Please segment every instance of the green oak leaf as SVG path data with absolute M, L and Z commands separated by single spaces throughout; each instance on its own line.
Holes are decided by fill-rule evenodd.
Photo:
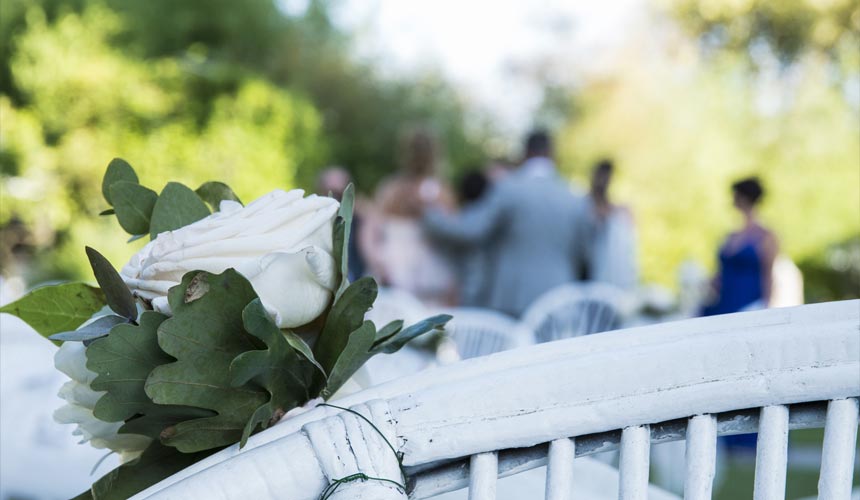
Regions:
M 150 236 L 153 240 L 162 232 L 178 229 L 208 216 L 210 212 L 204 201 L 192 190 L 182 184 L 174 182 L 169 182 L 158 197 L 152 213 L 149 231 Z
M 134 169 L 124 160 L 119 158 L 114 158 L 109 164 L 104 175 L 102 183 L 102 192 L 103 196 L 108 203 L 113 207 L 112 199 L 112 195 L 110 191 L 111 186 L 117 182 L 123 181 L 137 184 L 139 181 Z
M 245 426 L 239 447 L 244 445 L 251 433 L 260 425 L 264 428 L 289 410 L 301 405 L 312 398 L 309 391 L 316 370 L 322 371 L 308 348 L 295 349 L 285 336 L 291 334 L 293 342 L 305 343 L 292 332 L 283 333 L 269 316 L 259 299 L 254 299 L 244 310 L 242 314 L 244 326 L 247 331 L 265 343 L 268 349 L 247 351 L 236 357 L 230 365 L 230 373 L 233 387 L 240 387 L 251 381 L 267 390 L 270 395 L 269 401 L 257 408 Z
M 323 398 L 327 398 L 334 394 L 356 371 L 374 355 L 370 351 L 376 337 L 376 330 L 374 324 L 370 321 L 365 321 L 362 326 L 349 334 L 347 342 L 330 373 L 325 387 L 322 393 Z
M 229 186 L 223 182 L 211 181 L 203 184 L 195 190 L 195 193 L 203 200 L 211 206 L 214 211 L 220 210 L 220 202 L 224 200 L 230 200 L 241 204 L 242 202 Z
M 246 424 L 256 410 L 270 400 L 267 390 L 252 384 L 233 387 L 230 366 L 235 358 L 246 351 L 261 349 L 260 341 L 245 332 L 242 313 L 246 306 L 257 297 L 249 282 L 234 270 L 229 269 L 218 275 L 202 272 L 192 272 L 185 275 L 181 284 L 170 289 L 167 298 L 174 316 L 163 322 L 158 329 L 158 343 L 162 350 L 174 358 L 175 362 L 156 367 L 147 378 L 144 391 L 156 403 L 164 405 L 187 405 L 214 411 L 215 416 L 184 421 L 166 430 L 161 437 L 163 443 L 187 453 L 224 446 L 240 441 Z
M 143 453 L 140 457 L 113 470 L 95 482 L 91 488 L 91 497 L 81 495 L 80 498 L 92 498 L 96 500 L 125 500 L 164 479 L 213 454 L 216 450 L 210 450 L 194 453 L 182 453 L 174 448 L 153 442 Z
M 64 332 L 52 335 L 48 337 L 50 340 L 63 341 L 77 341 L 88 342 L 107 335 L 113 326 L 124 323 L 128 323 L 129 319 L 115 315 L 107 315 L 99 318 L 88 324 L 81 327 L 76 330 Z
M 67 283 L 36 288 L 18 300 L 0 308 L 0 312 L 12 314 L 20 318 L 45 337 L 58 333 L 74 330 L 89 319 L 105 305 L 105 297 L 100 289 L 81 283 Z
M 364 322 L 364 315 L 369 310 L 376 298 L 378 291 L 376 283 L 372 278 L 366 277 L 358 280 L 348 286 L 340 297 L 334 303 L 329 312 L 323 329 L 314 347 L 314 355 L 327 373 L 331 374 L 332 369 L 349 341 L 350 334 L 361 327 Z M 325 385 L 318 380 L 318 387 Z
M 152 190 L 135 182 L 119 181 L 111 185 L 109 190 L 118 222 L 124 231 L 132 235 L 146 234 L 150 231 L 151 218 L 158 199 L 158 194 Z
M 107 259 L 97 251 L 90 247 L 85 247 L 85 250 L 96 279 L 100 286 L 106 298 L 108 306 L 116 313 L 131 320 L 137 319 L 137 308 L 133 295 L 120 276 Z
M 442 314 L 425 319 L 406 328 L 387 336 L 378 335 L 377 339 L 374 343 L 371 352 L 375 354 L 380 353 L 390 354 L 396 352 L 414 338 L 434 330 L 440 330 L 452 319 L 452 315 Z
M 339 271 L 340 277 L 334 300 L 338 301 L 341 296 L 345 291 L 349 284 L 348 275 L 348 248 L 350 237 L 353 214 L 354 202 L 354 186 L 351 182 L 346 188 L 342 196 L 336 219 L 333 226 L 333 256 L 335 261 L 339 266 Z
M 134 418 L 130 429 L 127 423 L 120 432 L 140 433 L 156 439 L 164 429 L 182 421 L 203 416 L 212 416 L 213 412 L 196 408 L 174 405 L 157 405 L 146 394 L 144 388 L 148 375 L 158 366 L 173 362 L 173 358 L 164 353 L 158 346 L 157 329 L 168 318 L 164 314 L 152 311 L 146 311 L 141 315 L 139 325 L 124 324 L 113 327 L 108 336 L 95 341 L 87 349 L 87 368 L 97 374 L 91 385 L 93 390 L 106 392 L 97 402 L 93 411 L 95 417 L 108 422 L 118 422 Z

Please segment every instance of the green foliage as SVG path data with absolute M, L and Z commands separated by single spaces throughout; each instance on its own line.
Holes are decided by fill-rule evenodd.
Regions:
M 269 401 L 257 408 L 245 426 L 240 443 L 242 447 L 251 433 L 259 426 L 265 429 L 290 409 L 300 406 L 311 399 L 310 388 L 314 375 L 324 374 L 308 348 L 301 339 L 290 332 L 283 334 L 267 313 L 260 300 L 255 298 L 242 312 L 243 323 L 246 331 L 263 342 L 268 348 L 264 350 L 250 350 L 238 355 L 232 362 L 229 368 L 231 383 L 234 387 L 240 387 L 250 382 L 266 389 L 269 394 Z M 291 336 L 291 341 L 287 340 L 286 335 Z
M 96 278 L 106 299 L 107 304 L 115 313 L 129 320 L 135 320 L 137 317 L 137 309 L 135 301 L 129 289 L 125 284 L 120 276 L 107 259 L 95 250 L 86 246 L 86 253 Z
M 802 0 L 660 0 L 666 9 L 691 33 L 712 45 L 734 51 L 747 51 L 757 43 L 765 42 L 785 60 L 794 60 L 807 51 L 817 51 L 837 57 L 842 45 L 856 49 L 860 30 L 860 4 L 849 0 L 818 1 Z
M 151 222 L 149 230 L 151 239 L 155 239 L 162 232 L 175 230 L 190 224 L 211 214 L 205 203 L 196 193 L 189 188 L 177 182 L 169 182 L 158 197 L 153 210 Z
M 825 251 L 797 263 L 803 274 L 805 299 L 807 303 L 853 299 L 860 297 L 860 237 L 853 237 L 843 242 L 829 246 Z
M 321 394 L 325 398 L 329 398 L 373 355 L 370 351 L 376 336 L 376 330 L 372 321 L 364 321 L 361 326 L 352 331 L 348 336 L 340 335 L 346 342 L 338 353 L 335 363 L 332 367 L 324 389 Z
M 338 284 L 335 295 L 335 301 L 343 294 L 349 284 L 348 275 L 348 249 L 352 224 L 355 192 L 354 185 L 350 183 L 344 191 L 333 227 L 333 255 L 335 262 L 340 262 Z
M 381 353 L 390 354 L 396 352 L 412 340 L 425 333 L 435 330 L 441 330 L 447 322 L 451 320 L 452 316 L 445 314 L 441 314 L 425 319 L 402 330 L 403 321 L 396 321 L 391 323 L 378 333 L 370 351 L 373 354 Z
M 250 415 L 270 399 L 265 389 L 249 384 L 238 386 L 233 384 L 230 367 L 235 358 L 246 351 L 258 349 L 258 344 L 245 331 L 242 318 L 243 309 L 257 297 L 247 280 L 233 270 L 228 270 L 219 275 L 204 273 L 189 273 L 184 277 L 181 285 L 171 289 L 168 298 L 174 316 L 163 323 L 158 330 L 158 345 L 177 361 L 156 367 L 146 381 L 145 392 L 155 403 L 165 405 L 187 405 L 214 411 L 215 416 L 184 421 L 162 432 L 162 442 L 183 452 L 190 453 L 232 444 L 241 440 Z
M 132 235 L 143 235 L 148 234 L 151 223 L 151 219 L 158 197 L 156 192 L 137 183 L 122 181 L 111 185 L 109 190 L 114 201 L 114 212 L 121 227 L 128 233 Z
M 103 196 L 108 203 L 113 206 L 110 188 L 116 183 L 122 181 L 128 182 L 132 184 L 138 184 L 139 180 L 133 168 L 124 160 L 115 157 L 109 164 L 103 178 L 102 187 L 102 192 Z
M 111 329 L 109 335 L 92 343 L 87 349 L 87 368 L 97 374 L 91 385 L 93 390 L 106 392 L 97 402 L 93 410 L 94 417 L 109 422 L 125 421 L 135 417 L 120 431 L 139 433 L 158 440 L 162 431 L 169 426 L 187 419 L 211 416 L 212 412 L 183 406 L 172 406 L 156 405 L 146 394 L 144 388 L 146 380 L 152 370 L 159 365 L 169 363 L 174 360 L 159 348 L 157 340 L 157 329 L 167 317 L 157 312 L 147 311 L 141 315 L 139 325 L 123 324 Z
M 58 333 L 73 330 L 82 324 L 105 305 L 105 297 L 100 289 L 81 283 L 66 283 L 37 288 L 18 300 L 0 308 L 0 312 L 15 315 L 26 322 L 39 333 L 46 337 Z
M 372 278 L 364 277 L 350 284 L 341 296 L 333 305 L 329 313 L 325 324 L 314 347 L 314 355 L 331 378 L 333 369 L 339 357 L 344 350 L 352 333 L 364 325 L 364 316 L 371 307 L 376 298 L 378 290 L 376 282 Z
M 195 187 L 208 177 L 225 181 L 244 196 L 255 198 L 276 187 L 291 188 L 300 163 L 323 164 L 326 146 L 321 134 L 321 116 L 307 100 L 247 71 L 228 71 L 232 79 L 227 85 L 220 82 L 222 72 L 211 73 L 207 61 L 176 55 L 144 60 L 117 43 L 129 35 L 130 23 L 106 7 L 92 4 L 78 13 L 57 9 L 46 15 L 36 6 L 31 6 L 14 31 L 14 49 L 8 60 L 15 76 L 15 92 L 0 94 L 0 114 L 4 119 L 0 132 L 0 157 L 12 163 L 0 173 L 0 228 L 17 217 L 27 229 L 37 254 L 35 274 L 43 278 L 83 278 L 89 273 L 80 248 L 87 244 L 99 248 L 112 262 L 124 262 L 140 245 L 127 245 L 111 236 L 112 221 L 90 217 L 105 208 L 100 187 L 93 179 L 100 178 L 105 164 L 117 155 L 134 165 L 140 182 L 150 187 L 166 177 Z M 150 193 L 140 210 L 141 218 L 131 224 L 129 210 L 116 209 L 127 230 L 139 235 L 154 197 Z
M 79 341 L 87 343 L 107 335 L 113 326 L 119 324 L 128 323 L 128 318 L 114 315 L 107 315 L 99 318 L 81 327 L 76 330 L 64 332 L 52 335 L 48 338 L 55 341 Z
M 229 186 L 222 182 L 212 181 L 203 184 L 194 191 L 202 199 L 211 206 L 213 211 L 219 211 L 221 201 L 227 200 L 234 201 L 241 204 L 241 201 Z

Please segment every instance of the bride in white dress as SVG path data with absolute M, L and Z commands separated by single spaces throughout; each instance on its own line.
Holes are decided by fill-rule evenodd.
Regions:
M 437 177 L 437 149 L 433 136 L 425 130 L 416 130 L 406 135 L 402 144 L 400 172 L 382 183 L 377 192 L 373 215 L 363 238 L 363 246 L 371 271 L 384 286 L 409 292 L 426 304 L 436 306 L 451 304 L 455 295 L 456 285 L 452 265 L 426 237 L 422 228 L 421 219 L 427 200 L 442 200 L 451 206 L 454 200 L 448 187 Z
M 589 256 L 589 278 L 594 281 L 608 283 L 627 290 L 634 288 L 638 281 L 638 271 L 636 259 L 636 244 L 635 229 L 632 215 L 627 207 L 611 203 L 608 198 L 608 189 L 614 167 L 610 161 L 604 160 L 596 165 L 592 174 L 591 188 L 585 214 L 590 249 Z

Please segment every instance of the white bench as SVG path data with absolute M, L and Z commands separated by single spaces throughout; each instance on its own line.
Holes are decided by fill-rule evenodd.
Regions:
M 354 414 L 327 407 L 314 409 L 253 436 L 245 448 L 230 447 L 146 490 L 134 498 L 172 499 L 266 499 L 315 500 L 331 481 L 356 473 L 400 482 L 400 465 L 388 442 L 401 457 L 408 477 L 405 493 L 391 483 L 372 480 L 343 483 L 330 499 L 420 499 L 469 486 L 471 500 L 495 499 L 496 478 L 548 464 L 546 499 L 565 500 L 576 487 L 570 473 L 575 458 L 620 447 L 620 499 L 645 499 L 647 495 L 650 443 L 687 439 L 685 498 L 711 498 L 716 436 L 759 431 L 754 499 L 784 499 L 788 430 L 824 426 L 825 433 L 819 490 L 821 499 L 849 499 L 853 470 L 860 390 L 860 300 L 703 318 L 605 333 L 508 351 L 439 368 L 357 393 L 333 404 L 349 407 L 373 421 L 379 432 Z

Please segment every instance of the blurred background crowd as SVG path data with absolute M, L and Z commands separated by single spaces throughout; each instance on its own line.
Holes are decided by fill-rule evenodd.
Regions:
M 613 2 L 462 0 L 5 0 L 0 3 L 0 304 L 45 281 L 92 280 L 83 247 L 92 245 L 119 267 L 145 242 L 126 242 L 112 218 L 101 217 L 100 178 L 112 157 L 126 158 L 145 184 L 157 189 L 170 179 L 196 186 L 208 180 L 226 181 L 246 203 L 277 187 L 340 196 L 350 181 L 358 192 L 350 255 L 350 277 L 375 276 L 389 300 L 427 311 L 456 307 L 488 310 L 528 325 L 537 299 L 570 283 L 600 284 L 628 297 L 626 325 L 860 296 L 860 5 L 854 0 L 617 0 Z M 6 483 L 59 456 L 52 447 L 69 436 L 48 417 L 56 402 L 38 399 L 59 381 L 37 371 L 27 359 L 50 356 L 50 346 L 21 346 L 9 355 L 11 317 L 3 316 L 3 400 L 14 390 L 19 406 L 45 409 L 32 424 L 37 447 L 24 436 L 11 446 L 7 436 L 17 418 L 4 408 L 3 478 Z M 717 498 L 742 498 L 734 487 L 751 481 L 751 467 L 744 461 Z M 789 476 L 792 499 L 816 491 L 798 454 L 801 472 Z M 54 486 L 82 483 L 70 468 Z M 799 440 L 815 443 L 821 436 L 795 433 Z M 623 325 L 588 326 L 590 333 Z M 91 454 L 75 466 L 92 467 Z M 25 447 L 32 455 L 10 461 Z M 386 315 L 383 299 L 375 313 Z

